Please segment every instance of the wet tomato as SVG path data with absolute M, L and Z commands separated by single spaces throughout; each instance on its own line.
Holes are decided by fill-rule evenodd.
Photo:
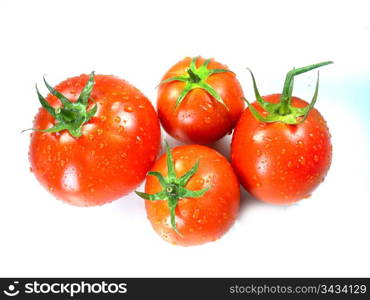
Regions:
M 167 154 L 159 158 L 148 175 L 145 187 L 145 193 L 137 192 L 140 197 L 147 199 L 145 203 L 147 215 L 155 231 L 165 240 L 171 243 L 185 246 L 196 245 L 216 240 L 222 236 L 233 224 L 238 212 L 240 198 L 239 183 L 230 164 L 221 154 L 210 148 L 199 145 L 188 145 L 175 148 L 171 151 L 167 145 Z
M 243 93 L 240 85 L 234 73 L 227 69 L 227 67 L 212 59 L 206 60 L 200 57 L 191 58 L 187 57 L 170 68 L 164 76 L 159 87 L 157 103 L 158 113 L 161 122 L 165 130 L 173 137 L 181 141 L 189 143 L 206 144 L 212 143 L 221 138 L 233 129 L 244 108 Z
M 29 156 L 32 169 L 37 179 L 56 197 L 74 205 L 83 206 L 89 206 L 100 205 L 114 200 L 130 192 L 139 185 L 154 162 L 160 147 L 160 128 L 158 119 L 155 111 L 148 99 L 137 89 L 125 81 L 113 76 L 97 75 L 86 75 L 70 78 L 60 83 L 54 89 L 45 82 L 50 92 L 45 100 L 37 90 L 42 107 L 34 119 L 34 132 L 32 132 Z
M 276 204 L 290 204 L 309 196 L 312 192 L 324 179 L 329 169 L 331 163 L 332 149 L 329 130 L 323 117 L 313 106 L 317 98 L 318 80 L 313 100 L 310 104 L 296 97 L 291 96 L 293 86 L 292 81 L 294 76 L 329 63 L 325 62 L 298 69 L 294 69 L 288 73 L 283 93 L 261 97 L 256 87 L 253 75 L 252 76 L 255 88 L 257 101 L 249 105 L 240 118 L 234 132 L 232 142 L 232 163 L 241 183 L 251 195 L 263 201 Z

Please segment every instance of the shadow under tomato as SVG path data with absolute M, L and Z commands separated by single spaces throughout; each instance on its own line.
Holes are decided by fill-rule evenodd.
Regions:
M 207 146 L 214 149 L 225 157 L 230 162 L 231 155 L 230 157 L 231 150 L 231 139 L 232 135 L 230 134 L 227 135 L 214 143 L 209 144 L 205 145 Z
M 240 187 L 240 191 L 241 195 L 239 212 L 238 219 L 242 219 L 245 214 L 249 213 L 250 210 L 257 206 L 263 206 L 267 205 L 267 204 L 260 201 L 251 195 L 241 186 Z

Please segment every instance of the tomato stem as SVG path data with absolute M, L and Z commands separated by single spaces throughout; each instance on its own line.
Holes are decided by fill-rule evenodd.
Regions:
M 36 84 L 36 90 L 40 104 L 55 118 L 56 122 L 53 127 L 46 129 L 28 129 L 30 130 L 53 133 L 67 130 L 73 137 L 78 138 L 82 135 L 82 126 L 92 118 L 97 113 L 97 106 L 96 104 L 88 111 L 88 103 L 94 84 L 94 72 L 92 72 L 86 84 L 82 90 L 79 97 L 76 102 L 72 102 L 62 94 L 48 84 L 45 78 L 43 78 L 46 86 L 50 93 L 61 101 L 62 106 L 56 108 L 52 107 L 40 93 Z
M 300 68 L 294 68 L 288 72 L 286 76 L 282 93 L 280 97 L 280 103 L 271 103 L 267 102 L 260 96 L 253 73 L 248 69 L 252 77 L 255 95 L 258 103 L 268 114 L 265 118 L 245 99 L 252 114 L 261 122 L 280 122 L 288 124 L 298 124 L 304 121 L 313 107 L 317 99 L 319 82 L 319 75 L 317 81 L 314 95 L 310 104 L 303 108 L 299 108 L 292 106 L 291 101 L 294 82 L 294 78 L 295 76 L 326 65 L 333 63 L 332 61 L 327 61 L 315 64 L 314 64 Z
M 196 66 L 196 62 L 199 57 L 194 57 L 191 61 L 187 70 L 186 69 L 186 74 L 181 75 L 168 78 L 162 81 L 159 85 L 176 81 L 181 81 L 185 83 L 185 87 L 181 92 L 177 100 L 175 105 L 175 109 L 180 105 L 187 95 L 191 90 L 199 88 L 204 90 L 210 94 L 216 101 L 220 103 L 228 110 L 229 110 L 225 103 L 218 92 L 209 84 L 207 83 L 207 79 L 211 76 L 215 74 L 227 72 L 231 72 L 230 70 L 224 69 L 208 69 L 208 66 L 211 60 L 212 59 L 207 59 L 202 65 L 197 68 Z
M 148 173 L 149 176 L 155 176 L 159 181 L 162 187 L 161 191 L 155 194 L 149 194 L 141 192 L 135 191 L 138 196 L 146 200 L 153 201 L 161 200 L 163 201 L 167 201 L 170 213 L 170 218 L 171 226 L 175 232 L 181 235 L 177 228 L 176 221 L 176 208 L 178 204 L 179 199 L 184 198 L 197 198 L 203 196 L 209 189 L 209 187 L 194 191 L 189 189 L 185 188 L 186 185 L 192 177 L 197 171 L 199 166 L 199 161 L 187 172 L 181 177 L 177 177 L 175 170 L 174 160 L 170 149 L 168 144 L 166 141 L 167 167 L 168 171 L 167 177 L 165 177 L 159 172 L 153 171 Z
M 189 79 L 190 81 L 194 83 L 197 83 L 202 80 L 201 79 L 197 74 L 195 74 L 190 68 L 187 70 L 187 74 L 188 73 L 190 78 Z
M 287 73 L 284 84 L 283 89 L 280 100 L 282 104 L 289 106 L 291 105 L 291 93 L 293 86 L 293 81 L 295 76 L 326 65 L 333 63 L 332 61 L 326 61 L 324 62 L 318 63 L 303 67 L 299 68 L 294 68 Z M 284 109 L 283 112 L 285 112 Z

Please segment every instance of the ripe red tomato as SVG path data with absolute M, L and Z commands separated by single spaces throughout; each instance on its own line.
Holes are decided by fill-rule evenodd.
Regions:
M 70 78 L 62 82 L 53 89 L 49 85 L 49 90 L 53 95 L 49 94 L 46 100 L 39 94 L 39 99 L 43 106 L 35 117 L 34 124 L 36 131 L 32 132 L 29 156 L 32 169 L 37 179 L 56 197 L 74 205 L 83 206 L 89 206 L 100 205 L 116 199 L 130 192 L 140 184 L 153 164 L 159 151 L 160 145 L 160 126 L 155 110 L 146 97 L 137 89 L 125 81 L 112 76 L 98 75 L 94 77 L 93 72 L 90 76 L 86 75 Z
M 244 108 L 243 93 L 240 85 L 234 73 L 230 72 L 225 65 L 220 64 L 214 60 L 206 60 L 200 57 L 191 58 L 187 57 L 170 68 L 165 75 L 164 75 L 158 91 L 157 107 L 160 120 L 165 130 L 173 137 L 181 141 L 189 143 L 206 144 L 211 143 L 221 138 L 233 129 Z
M 278 204 L 289 204 L 310 196 L 312 192 L 324 179 L 330 167 L 332 154 L 332 148 L 329 130 L 323 117 L 313 106 L 316 100 L 318 84 L 316 88 L 315 95 L 311 105 L 296 97 L 291 97 L 292 82 L 288 80 L 285 85 L 291 88 L 283 90 L 288 92 L 289 103 L 284 107 L 289 109 L 288 113 L 278 113 L 283 111 L 282 106 L 284 94 L 276 94 L 260 97 L 256 88 L 256 97 L 258 101 L 253 103 L 243 113 L 234 131 L 232 142 L 232 163 L 241 183 L 251 195 L 263 201 Z M 295 69 L 292 76 L 303 73 L 302 69 Z M 305 72 L 319 66 L 326 64 L 308 66 Z
M 167 154 L 159 158 L 148 175 L 145 187 L 145 193 L 136 192 L 138 195 L 147 200 L 145 204 L 148 218 L 156 232 L 165 240 L 171 243 L 186 246 L 201 244 L 220 238 L 233 224 L 238 212 L 240 198 L 239 183 L 230 164 L 221 154 L 210 148 L 198 145 L 187 145 L 174 148 L 171 152 L 167 145 Z

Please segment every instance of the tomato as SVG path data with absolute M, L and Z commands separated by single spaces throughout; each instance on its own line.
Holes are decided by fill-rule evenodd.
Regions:
M 171 152 L 167 144 L 167 154 L 160 157 L 154 165 L 146 180 L 145 193 L 136 192 L 138 195 L 147 200 L 145 203 L 147 215 L 155 231 L 165 240 L 171 243 L 186 246 L 201 244 L 220 238 L 233 224 L 238 212 L 240 198 L 239 183 L 229 162 L 220 154 L 214 150 L 205 146 L 197 145 L 187 145 L 174 148 Z
M 234 73 L 230 72 L 225 65 L 223 65 L 212 59 L 206 60 L 200 57 L 191 58 L 187 57 L 170 68 L 164 76 L 158 90 L 157 108 L 159 117 L 162 124 L 167 133 L 179 140 L 187 143 L 208 144 L 216 141 L 221 138 L 233 129 L 244 108 L 243 93 L 240 85 Z
M 310 105 L 305 101 L 291 96 L 292 84 L 292 78 L 296 75 L 328 63 L 322 63 L 291 71 L 287 76 L 288 80 L 285 85 L 287 94 L 275 94 L 263 97 L 260 96 L 254 81 L 257 101 L 251 104 L 243 113 L 234 131 L 231 150 L 232 163 L 241 183 L 251 195 L 265 202 L 277 204 L 289 204 L 310 196 L 313 191 L 324 179 L 330 167 L 332 154 L 332 148 L 329 130 L 323 117 L 313 106 L 316 100 L 318 89 L 318 80 L 313 101 Z M 290 102 L 283 102 L 286 98 Z
M 38 93 L 42 106 L 34 120 L 34 131 L 31 136 L 29 157 L 32 170 L 39 181 L 44 186 L 56 197 L 76 206 L 91 206 L 104 204 L 119 198 L 135 189 L 144 179 L 155 160 L 160 148 L 160 125 L 154 108 L 145 96 L 137 89 L 125 81 L 113 76 L 101 75 L 86 75 L 70 78 L 62 82 L 54 88 L 47 85 L 51 93 L 46 100 Z

